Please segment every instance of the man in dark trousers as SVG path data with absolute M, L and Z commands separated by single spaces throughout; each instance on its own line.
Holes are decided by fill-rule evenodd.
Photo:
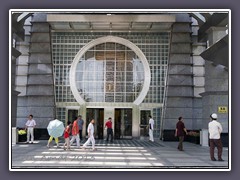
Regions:
M 111 140 L 109 141 L 113 142 L 113 136 L 112 123 L 112 118 L 110 117 L 109 116 L 108 120 L 105 125 L 105 129 L 107 126 L 107 137 L 106 141 L 108 141 L 109 137 L 110 134 L 111 136 Z
M 223 161 L 222 156 L 222 145 L 221 138 L 222 126 L 217 120 L 217 115 L 218 114 L 214 113 L 210 115 L 211 120 L 208 125 L 209 132 L 210 146 L 210 157 L 212 161 L 216 161 L 216 160 L 214 156 L 214 151 L 216 145 L 218 152 L 218 161 Z
M 179 139 L 178 149 L 179 151 L 183 151 L 183 148 L 184 134 L 185 136 L 184 132 L 185 132 L 187 136 L 187 131 L 184 124 L 183 119 L 184 118 L 180 117 L 179 116 L 178 121 L 176 125 L 175 136 L 177 136 Z

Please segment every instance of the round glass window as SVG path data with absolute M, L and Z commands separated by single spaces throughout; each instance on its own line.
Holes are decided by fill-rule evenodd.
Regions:
M 88 50 L 80 57 L 76 68 L 75 75 L 76 85 L 78 92 L 84 101 L 88 102 L 134 102 L 138 96 L 142 89 L 144 81 L 144 68 L 142 62 L 133 50 L 124 45 L 113 42 L 105 42 L 97 45 Z

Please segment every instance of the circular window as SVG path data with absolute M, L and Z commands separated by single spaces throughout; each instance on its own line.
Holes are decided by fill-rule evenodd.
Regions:
M 90 42 L 79 51 L 74 60 L 70 70 L 70 85 L 74 96 L 79 103 L 82 104 L 86 102 L 131 102 L 139 105 L 142 102 L 148 91 L 150 83 L 150 71 L 148 63 L 144 55 L 138 47 L 126 39 L 112 36 L 108 36 L 106 37 L 100 38 Z

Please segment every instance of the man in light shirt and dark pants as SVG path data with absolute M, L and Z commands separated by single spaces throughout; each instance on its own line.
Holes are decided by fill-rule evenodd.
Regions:
M 222 126 L 217 120 L 217 114 L 214 113 L 210 115 L 211 120 L 212 120 L 208 125 L 209 132 L 210 146 L 210 157 L 212 161 L 216 161 L 215 157 L 214 156 L 214 151 L 216 145 L 218 152 L 218 161 L 225 161 L 222 158 L 222 144 L 220 136 L 222 131 Z
M 29 118 L 25 125 L 25 130 L 27 130 L 27 143 L 29 143 L 30 137 L 31 134 L 31 144 L 33 144 L 34 138 L 34 128 L 36 125 L 36 123 L 34 119 L 33 120 L 33 115 L 29 115 Z

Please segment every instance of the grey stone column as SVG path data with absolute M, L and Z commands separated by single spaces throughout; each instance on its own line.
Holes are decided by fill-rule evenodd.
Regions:
M 27 83 L 27 94 L 28 99 L 27 103 L 28 107 L 28 114 L 33 114 L 37 124 L 36 128 L 46 128 L 48 124 L 51 119 L 55 118 L 55 106 L 54 91 L 53 68 L 52 60 L 51 55 L 51 50 L 50 29 L 49 25 L 46 21 L 46 14 L 34 14 L 32 21 L 32 27 L 30 43 L 29 58 L 28 78 Z
M 228 132 L 228 121 L 229 121 L 228 117 L 228 113 L 218 113 L 218 107 L 220 106 L 224 106 L 228 107 L 228 73 L 224 67 L 220 65 L 213 65 L 211 62 L 207 61 L 205 63 L 205 73 L 206 71 L 205 78 L 205 87 L 206 91 L 205 92 L 201 94 L 203 99 L 203 112 L 202 110 L 203 118 L 202 127 L 204 128 L 208 128 L 208 124 L 210 119 L 210 114 L 215 113 L 219 114 L 218 115 L 218 121 L 222 124 L 223 128 L 223 132 Z
M 193 98 L 193 80 L 192 59 L 191 52 L 192 54 L 191 37 L 191 28 L 190 24 L 191 20 L 188 14 L 176 14 L 176 20 L 177 22 L 173 24 L 172 28 L 170 57 L 169 59 L 166 89 L 166 99 L 163 110 L 164 115 L 163 118 L 163 127 L 164 131 L 169 130 L 174 130 L 176 125 L 177 120 L 179 116 L 183 117 L 187 129 L 191 129 L 193 122 L 192 118 L 193 116 L 192 112 Z M 163 132 L 162 136 L 165 139 L 164 135 L 169 136 Z

